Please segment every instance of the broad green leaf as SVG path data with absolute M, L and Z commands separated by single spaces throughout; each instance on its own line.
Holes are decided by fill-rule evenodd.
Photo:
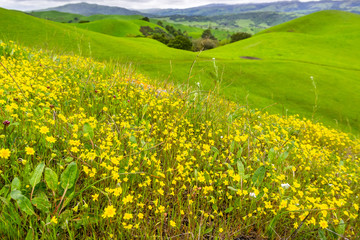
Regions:
M 213 228 L 209 228 L 205 230 L 204 233 L 204 234 L 208 234 L 212 232 L 213 230 Z
M 11 191 L 10 195 L 12 199 L 17 200 L 22 196 L 23 196 L 20 190 L 15 190 Z
M 13 124 L 12 122 L 10 126 L 17 126 L 21 124 L 18 122 L 14 122 Z
M 240 147 L 237 153 L 237 158 L 240 159 L 243 151 L 243 149 L 244 148 Z
M 338 226 L 336 228 L 336 232 L 341 235 L 344 235 L 346 229 L 346 225 L 342 219 L 341 219 Z
M 230 146 L 230 152 L 233 153 L 235 146 L 235 142 L 233 141 Z
M 23 195 L 18 198 L 20 199 L 17 199 L 17 202 L 19 206 L 20 210 L 28 214 L 29 215 L 33 215 L 35 213 L 31 203 L 29 199 Z
M 64 189 L 68 189 L 72 188 L 76 181 L 77 173 L 77 165 L 75 162 L 71 162 L 73 163 L 70 163 L 61 175 L 60 179 L 61 187 Z
M 272 147 L 269 151 L 268 156 L 267 157 L 269 162 L 271 163 L 275 158 L 276 153 L 274 149 Z
M 288 157 L 289 153 L 288 152 L 284 152 L 282 153 L 281 153 L 280 157 L 279 155 L 278 163 L 281 163 Z
M 17 190 L 21 190 L 21 183 L 19 178 L 17 177 L 15 177 L 12 182 L 11 185 L 11 189 L 12 191 Z
M 45 165 L 42 161 L 42 163 L 38 164 L 34 171 L 32 176 L 30 180 L 30 183 L 32 187 L 34 187 L 40 182 L 42 175 L 43 170 L 44 170 Z
M 245 169 L 243 164 L 239 159 L 237 162 L 237 165 L 240 177 L 243 178 L 244 178 L 245 174 Z
M 45 213 L 49 212 L 49 210 L 51 206 L 50 202 L 49 201 L 46 196 L 41 196 L 33 198 L 31 202 L 32 202 L 33 205 L 41 211 L 45 212 Z
M 94 133 L 93 129 L 89 123 L 85 123 L 83 127 L 83 132 L 88 134 L 91 139 L 94 138 Z
M 225 212 L 226 213 L 231 213 L 229 212 L 233 211 L 234 208 L 232 207 L 230 207 L 226 209 Z
M 73 158 L 71 157 L 66 157 L 65 160 L 68 164 L 69 163 L 73 161 Z
M 58 177 L 56 173 L 51 169 L 50 168 L 46 168 L 45 171 L 45 180 L 47 185 L 52 191 L 56 191 L 58 182 Z
M 252 178 L 253 185 L 254 184 L 258 186 L 261 184 L 265 176 L 266 170 L 265 166 L 262 166 L 258 168 L 255 172 Z
M 129 141 L 132 143 L 137 143 L 136 138 L 136 137 L 132 135 L 131 137 L 130 135 Z

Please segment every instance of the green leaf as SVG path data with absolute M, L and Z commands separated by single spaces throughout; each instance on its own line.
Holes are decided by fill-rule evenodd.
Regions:
M 233 141 L 230 146 L 230 152 L 233 153 L 235 146 L 235 142 Z
M 88 134 L 91 139 L 94 138 L 94 133 L 93 129 L 89 123 L 85 123 L 83 127 L 83 132 Z
M 217 211 L 218 210 L 218 206 L 215 204 L 212 205 L 213 210 Z
M 17 200 L 22 196 L 23 196 L 20 190 L 13 190 L 12 192 L 11 190 L 10 196 L 12 199 Z
M 275 159 L 276 153 L 274 149 L 272 147 L 269 151 L 267 158 L 270 163 Z
M 73 161 L 73 158 L 71 157 L 66 157 L 65 160 L 68 164 L 69 163 Z
M 4 204 L 7 206 L 8 206 L 10 202 L 8 202 L 10 201 L 3 197 L 0 197 L 0 199 L 3 203 Z
M 40 182 L 42 175 L 43 170 L 44 170 L 45 165 L 42 161 L 42 163 L 38 164 L 34 171 L 32 176 L 30 180 L 30 183 L 33 188 Z
M 136 138 L 136 137 L 132 135 L 131 137 L 130 135 L 129 141 L 132 143 L 137 143 Z
M 33 240 L 34 238 L 34 233 L 33 229 L 29 229 L 29 230 L 26 236 L 25 240 Z
M 226 209 L 225 212 L 226 213 L 231 213 L 229 212 L 233 211 L 234 207 L 230 207 Z
M 213 228 L 209 228 L 205 230 L 204 233 L 204 234 L 208 234 L 212 232 L 213 230 Z
M 17 126 L 21 124 L 18 122 L 13 122 L 15 123 L 11 123 L 10 126 Z
M 47 185 L 52 191 L 56 191 L 58 182 L 58 177 L 56 173 L 51 169 L 50 168 L 46 168 L 45 171 L 45 180 Z
M 211 150 L 215 153 L 219 154 L 219 150 L 214 146 L 211 146 Z
M 61 175 L 60 179 L 61 187 L 65 189 L 69 189 L 72 188 L 76 181 L 77 175 L 77 165 L 75 162 L 71 162 L 73 163 L 70 163 Z
M 40 197 L 36 197 L 31 200 L 33 201 L 31 201 L 34 206 L 41 211 L 45 212 L 45 213 L 49 212 L 49 210 L 51 206 L 50 202 L 49 201 L 46 196 L 38 196 Z
M 30 201 L 28 198 L 22 195 L 17 200 L 17 202 L 19 206 L 20 210 L 28 214 L 28 215 L 32 215 L 35 214 L 34 210 Z
M 278 163 L 282 164 L 281 163 L 288 157 L 289 153 L 288 152 L 284 152 L 279 156 Z
M 346 226 L 346 225 L 342 219 L 341 219 L 338 226 L 336 228 L 336 232 L 341 235 L 344 235 L 345 234 Z
M 233 191 L 237 191 L 236 192 L 239 190 L 230 186 L 227 187 L 227 188 Z
M 265 166 L 262 166 L 258 168 L 255 172 L 252 178 L 253 185 L 254 184 L 258 186 L 261 184 L 265 176 L 266 170 Z
M 240 177 L 243 178 L 244 178 L 245 174 L 245 169 L 243 164 L 239 159 L 237 162 L 237 165 Z
M 11 185 L 11 189 L 12 191 L 17 190 L 21 190 L 21 183 L 18 177 L 15 177 L 12 182 Z
M 325 233 L 323 229 L 319 229 L 318 231 L 319 239 L 324 240 L 326 240 L 327 239 Z
M 239 158 L 240 160 L 243 150 L 243 149 L 244 148 L 240 147 L 237 153 L 237 158 Z

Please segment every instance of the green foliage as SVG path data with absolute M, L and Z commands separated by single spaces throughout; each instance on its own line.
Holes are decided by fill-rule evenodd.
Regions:
M 150 22 L 150 19 L 148 17 L 144 17 L 140 19 L 144 21 Z
M 231 35 L 231 43 L 239 41 L 245 39 L 250 38 L 252 35 L 248 33 L 244 32 L 239 32 L 237 33 L 233 33 L 235 34 Z
M 187 50 L 191 50 L 192 48 L 192 44 L 190 40 L 186 37 L 185 36 L 177 35 L 175 38 L 170 40 L 168 44 L 169 47 L 179 49 Z
M 211 33 L 211 29 L 207 29 L 205 30 L 204 30 L 201 36 L 201 38 L 206 39 L 217 40 L 213 34 Z
M 76 181 L 78 172 L 77 168 L 77 164 L 75 162 L 71 162 L 73 163 L 70 163 L 61 175 L 60 179 L 60 183 L 63 189 L 69 189 L 73 187 Z

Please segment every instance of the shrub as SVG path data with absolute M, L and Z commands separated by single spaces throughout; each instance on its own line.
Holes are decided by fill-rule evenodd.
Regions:
M 172 39 L 170 40 L 168 44 L 169 47 L 180 49 L 187 50 L 191 50 L 192 48 L 192 44 L 190 40 L 184 36 L 179 35 Z
M 248 38 L 250 38 L 252 35 L 249 33 L 243 32 L 239 32 L 237 33 L 236 33 L 232 35 L 231 36 L 231 41 L 230 41 L 231 43 L 242 40 Z

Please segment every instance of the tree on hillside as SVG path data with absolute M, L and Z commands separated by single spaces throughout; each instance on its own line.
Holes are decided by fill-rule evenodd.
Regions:
M 213 34 L 212 34 L 210 29 L 207 29 L 203 31 L 201 38 L 206 39 L 208 39 L 217 40 Z
M 148 17 L 144 17 L 140 20 L 143 20 L 149 22 L 150 22 L 150 19 Z
M 159 20 L 157 23 L 157 25 L 162 26 L 160 27 L 164 27 L 163 24 L 163 22 Z
M 248 38 L 250 38 L 252 35 L 250 33 L 242 32 L 238 32 L 232 35 L 231 36 L 231 41 L 230 41 L 231 43 L 241 40 Z
M 208 38 L 204 39 L 200 38 L 199 39 L 193 40 L 193 51 L 200 51 L 212 49 L 217 47 L 219 43 L 218 42 L 217 40 L 213 40 Z
M 190 40 L 186 37 L 181 35 L 177 35 L 175 38 L 170 40 L 168 44 L 168 46 L 173 48 L 187 50 L 191 50 L 192 46 L 192 44 Z

